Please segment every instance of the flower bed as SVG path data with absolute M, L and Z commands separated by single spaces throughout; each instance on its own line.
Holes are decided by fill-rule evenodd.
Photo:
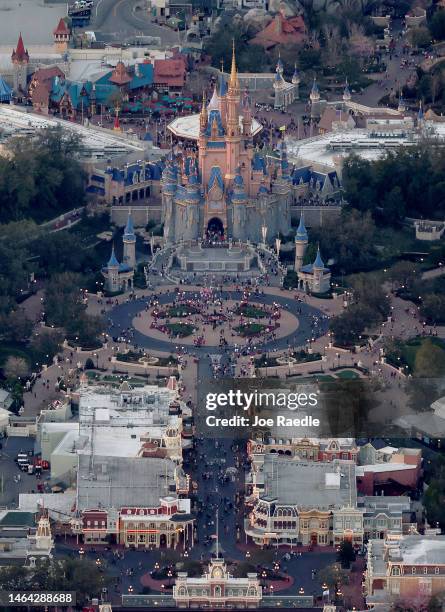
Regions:
M 316 352 L 310 354 L 303 350 L 298 351 L 291 352 L 291 362 L 295 364 L 300 363 L 311 362 L 321 360 L 322 356 L 320 353 Z M 283 360 L 280 364 L 279 357 L 268 357 L 264 354 L 259 358 L 255 359 L 255 367 L 272 367 L 282 365 L 287 365 L 289 361 L 288 359 L 283 357 Z
M 266 329 L 268 329 L 267 326 L 259 323 L 252 323 L 250 324 L 243 324 L 236 327 L 234 329 L 240 336 L 245 337 L 250 337 L 258 335 L 265 332 Z
M 256 319 L 268 317 L 268 313 L 263 309 L 257 306 L 250 304 L 244 303 L 237 307 L 235 311 L 235 314 L 249 318 L 254 318 Z
M 192 335 L 195 330 L 194 326 L 188 323 L 177 322 L 179 323 L 167 323 L 164 327 L 171 335 L 182 338 Z

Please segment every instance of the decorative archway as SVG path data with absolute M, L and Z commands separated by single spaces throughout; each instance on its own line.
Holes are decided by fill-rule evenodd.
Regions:
M 208 221 L 206 233 L 208 238 L 216 238 L 220 239 L 224 237 L 224 225 L 222 221 L 219 217 L 213 217 Z

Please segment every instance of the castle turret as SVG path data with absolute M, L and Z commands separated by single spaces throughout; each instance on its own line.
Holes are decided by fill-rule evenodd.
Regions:
M 67 50 L 70 41 L 71 33 L 64 19 L 62 17 L 59 22 L 57 27 L 53 30 L 53 34 L 55 50 L 58 53 L 65 53 Z
M 116 292 L 120 290 L 119 277 L 119 263 L 115 255 L 114 245 L 113 243 L 111 255 L 106 267 L 103 271 L 105 278 L 105 288 L 108 292 L 112 293 Z
M 311 119 L 320 119 L 320 95 L 318 86 L 315 76 L 310 94 L 311 112 Z
M 131 212 L 130 210 L 128 217 L 127 223 L 124 231 L 123 238 L 123 262 L 129 266 L 134 269 L 136 266 L 136 256 L 135 252 L 136 244 L 136 236 L 134 232 L 133 220 L 132 219 Z
M 308 236 L 306 228 L 304 222 L 304 214 L 305 213 L 301 212 L 300 220 L 295 237 L 295 263 L 294 268 L 297 273 L 300 270 L 303 264 L 304 257 L 308 243 Z
M 417 115 L 417 126 L 419 127 L 423 127 L 424 121 L 424 116 L 422 102 L 420 99 L 419 105 L 419 109 Z
M 299 91 L 300 77 L 297 65 L 295 62 L 294 68 L 294 72 L 292 78 L 292 83 L 294 86 L 294 99 L 299 99 Z
M 406 107 L 405 100 L 404 100 L 402 92 L 401 91 L 399 98 L 398 105 L 398 109 L 397 107 L 398 112 L 403 113 L 406 111 Z
M 22 36 L 22 34 L 20 33 L 16 49 L 12 51 L 11 59 L 13 66 L 13 88 L 18 97 L 21 98 L 21 94 L 26 94 L 27 88 L 27 76 L 29 60 L 29 56 L 28 52 L 25 48 Z

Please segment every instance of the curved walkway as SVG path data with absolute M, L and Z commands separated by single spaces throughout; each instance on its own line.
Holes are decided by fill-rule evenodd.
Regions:
M 280 295 L 272 294 L 251 296 L 253 301 L 271 306 L 276 301 L 299 320 L 299 325 L 297 329 L 291 330 L 280 338 L 261 343 L 261 339 L 255 339 L 256 343 L 265 351 L 285 349 L 289 346 L 302 346 L 311 338 L 317 338 L 325 334 L 328 328 L 328 321 L 322 311 L 314 307 Z M 142 298 L 115 306 L 108 314 L 111 323 L 109 332 L 112 337 L 120 337 L 126 329 L 133 329 L 133 320 L 141 311 L 145 311 L 147 300 Z M 182 345 L 181 339 L 161 340 L 145 334 L 135 329 L 132 341 L 140 347 L 169 352 L 176 346 Z M 226 300 L 241 300 L 243 295 L 242 291 L 223 291 L 216 294 Z M 221 353 L 221 348 L 213 346 L 203 346 L 192 348 L 198 354 Z M 176 295 L 174 291 L 159 295 L 159 304 L 168 304 L 173 302 Z M 196 292 L 181 286 L 186 296 L 194 297 Z

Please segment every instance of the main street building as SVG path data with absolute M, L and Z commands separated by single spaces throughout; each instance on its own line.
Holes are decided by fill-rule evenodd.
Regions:
M 361 547 L 363 540 L 363 511 L 357 509 L 355 465 L 352 461 L 306 462 L 268 454 L 264 456 L 264 464 L 253 475 L 253 492 L 250 501 L 252 508 L 245 525 L 245 533 L 257 544 L 289 545 L 308 544 L 324 546 L 338 545 L 344 540 L 350 540 L 355 547 Z

